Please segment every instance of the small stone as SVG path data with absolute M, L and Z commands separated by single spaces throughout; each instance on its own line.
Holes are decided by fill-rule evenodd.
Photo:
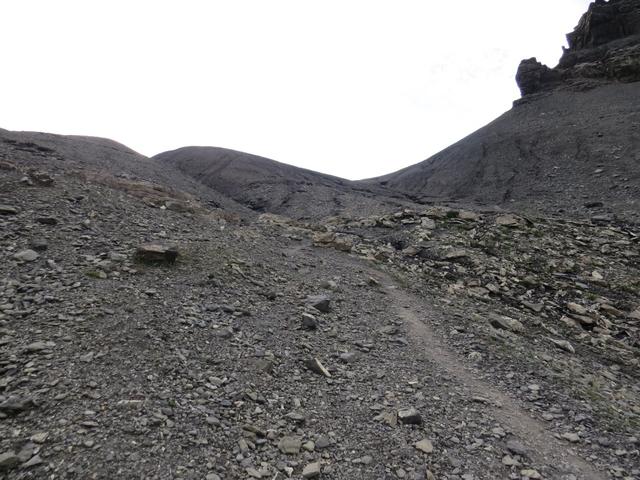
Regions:
M 573 346 L 568 341 L 564 340 L 559 340 L 551 339 L 550 337 L 550 341 L 556 346 L 561 349 L 573 354 L 575 353 L 575 350 Z
M 167 246 L 156 244 L 144 244 L 137 248 L 135 256 L 137 260 L 147 263 L 163 263 L 174 264 L 179 254 L 177 248 L 174 246 Z
M 246 471 L 249 476 L 253 478 L 261 479 L 262 478 L 262 474 L 257 470 L 255 468 L 249 467 L 251 468 L 247 468 Z
M 365 456 L 352 460 L 352 463 L 367 465 L 369 465 L 374 462 L 373 461 L 373 457 L 369 455 L 365 455 Z
M 508 330 L 517 333 L 524 332 L 524 325 L 519 321 L 509 317 L 495 314 L 491 314 L 489 320 L 490 323 L 494 328 L 499 329 Z
M 540 313 L 542 312 L 544 308 L 544 304 L 542 303 L 534 303 L 526 301 L 522 301 L 523 306 L 524 306 L 536 313 Z
M 521 224 L 521 220 L 513 214 L 509 214 L 499 216 L 495 219 L 495 223 L 500 226 L 511 227 L 516 227 Z
M 15 415 L 30 409 L 36 407 L 36 403 L 30 398 L 15 397 L 11 397 L 0 404 L 0 412 L 7 414 Z
M 586 315 L 588 314 L 588 310 L 586 308 L 579 304 L 573 302 L 569 302 L 568 304 L 567 302 L 567 309 L 572 313 L 579 315 Z
M 580 441 L 580 438 L 578 434 L 570 432 L 569 432 L 561 434 L 563 435 L 560 436 L 571 443 L 576 443 Z
M 39 256 L 39 255 L 36 251 L 29 249 L 20 252 L 14 255 L 14 259 L 21 261 L 27 262 L 31 262 L 36 260 Z
M 38 252 L 46 251 L 47 250 L 49 245 L 47 241 L 41 238 L 37 238 L 30 241 L 30 245 L 32 249 Z
M 313 358 L 306 361 L 305 364 L 306 367 L 313 372 L 326 377 L 331 378 L 331 374 L 328 371 L 317 358 Z
M 48 225 L 52 226 L 57 225 L 58 221 L 55 217 L 48 216 L 44 216 L 42 217 L 37 217 L 35 220 L 36 222 L 44 225 Z
M 302 446 L 306 451 L 311 452 L 315 451 L 315 443 L 312 441 L 306 441 Z
M 307 479 L 320 477 L 321 471 L 321 466 L 320 462 L 314 462 L 304 467 L 302 474 L 303 478 Z
M 18 465 L 20 461 L 18 456 L 16 455 L 14 451 L 7 451 L 0 454 L 0 471 L 4 470 L 8 470 L 13 468 Z
M 281 452 L 285 454 L 291 454 L 291 455 L 299 453 L 302 445 L 301 443 L 301 439 L 297 437 L 284 437 L 278 442 L 278 447 Z
M 514 438 L 511 439 L 506 442 L 506 447 L 511 453 L 525 457 L 528 455 L 528 450 L 521 442 Z
M 17 208 L 7 205 L 0 205 L 0 215 L 17 215 L 19 211 L 18 210 Z
M 520 471 L 520 476 L 528 478 L 532 480 L 542 479 L 542 477 L 538 471 L 533 469 L 524 469 Z
M 214 331 L 214 335 L 219 338 L 226 339 L 232 338 L 233 336 L 233 331 L 230 327 L 226 327 Z
M 314 316 L 303 312 L 302 317 L 302 326 L 304 329 L 311 330 L 316 330 L 318 326 L 318 322 Z
M 40 432 L 42 433 L 37 433 L 31 436 L 30 440 L 37 444 L 43 444 L 47 439 L 49 435 L 49 433 L 45 432 Z
M 502 459 L 502 464 L 504 464 L 506 466 L 515 466 L 519 464 L 519 462 L 512 457 L 508 455 L 504 455 Z
M 327 313 L 331 312 L 330 299 L 327 295 L 316 295 L 314 296 L 308 296 L 306 302 L 308 304 L 312 307 L 319 311 L 323 313 Z
M 358 352 L 344 352 L 339 355 L 339 359 L 344 363 L 352 363 L 356 360 L 358 356 Z
M 35 455 L 29 460 L 22 464 L 22 468 L 26 468 L 25 469 L 33 467 L 43 463 L 42 459 L 39 455 Z
M 254 361 L 254 366 L 257 371 L 262 372 L 269 374 L 273 373 L 275 366 L 274 362 L 272 360 L 265 358 L 261 358 Z
M 53 177 L 46 172 L 34 170 L 30 170 L 28 173 L 28 177 L 34 184 L 42 186 L 49 186 L 53 185 L 54 181 Z
M 318 449 L 325 449 L 331 446 L 332 442 L 331 438 L 327 435 L 323 435 L 319 437 L 315 443 L 315 448 Z
M 433 445 L 431 441 L 427 439 L 423 439 L 415 444 L 415 448 L 423 452 L 428 454 L 433 452 Z
M 418 411 L 414 408 L 407 408 L 398 411 L 397 417 L 400 422 L 404 424 L 418 425 L 422 423 L 422 418 Z
M 23 350 L 27 353 L 35 353 L 50 349 L 56 346 L 55 342 L 50 342 L 38 341 L 27 345 Z
M 210 473 L 206 475 L 205 480 L 221 480 L 221 477 L 214 473 Z

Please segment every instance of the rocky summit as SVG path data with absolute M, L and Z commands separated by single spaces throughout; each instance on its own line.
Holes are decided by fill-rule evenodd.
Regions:
M 638 78 L 618 72 L 633 72 L 638 28 L 638 1 L 596 1 L 580 21 L 558 67 L 518 76 L 525 97 L 501 118 L 426 162 L 379 179 L 351 182 L 240 152 L 214 148 L 190 147 L 148 158 L 112 140 L 0 130 L 0 479 L 256 479 L 569 480 L 640 479 L 640 155 Z

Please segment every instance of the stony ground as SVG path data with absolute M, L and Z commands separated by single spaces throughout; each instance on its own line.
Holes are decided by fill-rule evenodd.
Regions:
M 0 478 L 175 479 L 325 478 L 330 479 L 640 479 L 640 384 L 639 379 L 640 263 L 637 225 L 613 224 L 608 217 L 576 222 L 437 207 L 367 218 L 332 218 L 313 225 L 268 214 L 245 220 L 218 208 L 165 208 L 172 199 L 152 203 L 119 184 L 105 184 L 55 170 L 25 173 L 19 166 L 0 171 Z M 135 258 L 136 248 L 145 243 L 175 245 L 180 253 L 176 263 L 154 264 Z

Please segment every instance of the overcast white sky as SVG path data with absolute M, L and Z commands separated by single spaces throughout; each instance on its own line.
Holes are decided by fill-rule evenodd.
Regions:
M 519 60 L 533 56 L 552 66 L 556 65 L 566 38 L 588 6 L 590 0 L 458 0 L 454 1 L 372 0 L 108 0 L 23 0 L 3 2 L 0 20 L 0 44 L 2 48 L 0 127 L 12 130 L 31 130 L 110 137 L 148 156 L 186 145 L 213 145 L 250 152 L 295 165 L 353 179 L 380 175 L 419 162 L 482 126 L 506 110 L 519 95 L 514 78 Z

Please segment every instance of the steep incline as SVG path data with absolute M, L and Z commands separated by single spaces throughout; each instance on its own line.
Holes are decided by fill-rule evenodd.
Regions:
M 600 208 L 598 214 L 622 214 L 637 218 L 640 205 L 640 88 L 640 0 L 599 0 L 592 3 L 573 32 L 567 35 L 569 48 L 565 49 L 558 66 L 552 69 L 532 58 L 522 61 L 515 76 L 524 98 L 514 102 L 514 108 L 490 124 L 423 162 L 388 175 L 362 182 L 366 184 L 377 183 L 422 199 L 455 199 L 517 206 L 550 212 L 567 210 L 584 214 L 590 208 Z
M 395 190 L 409 193 L 422 199 L 461 199 L 483 203 L 517 204 L 548 211 L 563 209 L 586 212 L 585 204 L 603 201 L 605 210 L 635 214 L 640 208 L 640 124 L 640 83 L 622 85 L 609 85 L 585 92 L 559 91 L 516 107 L 486 126 L 425 161 L 386 176 L 371 180 Z

